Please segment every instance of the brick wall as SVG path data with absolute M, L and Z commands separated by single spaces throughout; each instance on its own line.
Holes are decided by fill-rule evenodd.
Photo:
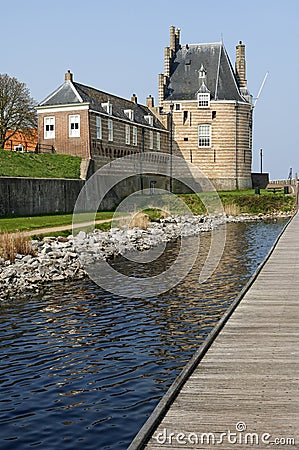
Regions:
M 88 158 L 90 153 L 89 125 L 88 116 L 88 110 L 83 110 L 69 109 L 68 111 L 52 112 L 50 108 L 48 113 L 38 113 L 38 140 L 40 145 L 52 145 L 58 154 L 70 154 L 84 158 Z M 80 115 L 80 137 L 69 137 L 69 115 L 73 115 L 75 114 Z M 55 139 L 44 139 L 44 117 L 55 117 Z
M 192 162 L 195 165 L 217 184 L 217 179 L 219 179 L 219 186 L 225 190 L 225 180 L 227 180 L 227 189 L 251 187 L 251 164 L 252 154 L 251 150 L 252 142 L 252 114 L 251 105 L 232 102 L 211 102 L 210 108 L 202 109 L 197 107 L 197 102 L 182 102 L 180 111 L 173 110 L 173 125 L 174 153 L 185 158 L 188 162 Z M 198 126 L 201 124 L 207 124 L 211 125 L 211 147 L 198 147 Z M 168 105 L 164 104 L 165 110 L 167 110 Z

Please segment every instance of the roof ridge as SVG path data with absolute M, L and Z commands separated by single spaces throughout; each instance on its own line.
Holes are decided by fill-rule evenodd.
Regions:
M 108 92 L 101 90 L 92 86 L 91 86 L 76 82 L 73 82 L 74 85 L 78 85 L 84 87 L 88 89 L 91 89 L 99 93 L 104 94 L 113 98 L 116 98 L 120 100 L 125 101 L 132 104 L 137 104 L 137 105 L 142 107 L 145 106 L 145 107 L 147 106 L 139 103 L 135 103 L 131 100 L 120 96 L 115 94 L 112 94 Z

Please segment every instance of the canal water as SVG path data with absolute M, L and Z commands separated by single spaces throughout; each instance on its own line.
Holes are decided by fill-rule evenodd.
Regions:
M 209 246 L 210 233 L 203 233 L 201 240 L 202 253 L 190 274 L 177 286 L 165 293 L 153 298 L 121 298 L 104 291 L 89 280 L 48 286 L 43 295 L 25 300 L 17 300 L 0 309 L 0 338 L 1 358 L 0 381 L 0 450 L 20 450 L 31 449 L 54 450 L 80 449 L 89 450 L 125 450 L 131 441 L 175 378 L 220 318 L 268 252 L 285 223 L 280 220 L 275 222 L 241 223 L 227 225 L 227 235 L 225 251 L 217 270 L 209 280 L 202 284 L 198 284 L 198 269 Z M 156 264 L 152 263 L 142 268 L 137 264 L 129 263 L 121 257 L 115 259 L 113 263 L 117 269 L 127 274 L 141 274 L 153 275 L 162 270 L 171 262 L 177 251 L 178 243 L 171 243 Z

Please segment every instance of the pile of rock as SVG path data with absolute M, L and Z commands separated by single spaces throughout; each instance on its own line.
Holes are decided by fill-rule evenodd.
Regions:
M 177 216 L 169 217 L 151 225 L 146 231 L 137 228 L 129 229 L 112 228 L 109 232 L 96 230 L 90 234 L 80 231 L 76 237 L 60 238 L 46 237 L 41 241 L 33 241 L 33 245 L 36 251 L 36 256 L 28 256 L 17 255 L 14 263 L 0 259 L 0 301 L 12 300 L 16 297 L 28 293 L 38 293 L 47 282 L 79 279 L 85 276 L 84 263 L 100 259 L 106 259 L 134 250 L 142 251 L 147 250 L 164 242 L 168 242 L 181 236 L 190 236 L 205 231 L 209 231 L 227 222 L 247 221 L 263 219 L 265 216 L 256 216 L 244 215 L 236 217 L 230 216 L 203 215 L 199 216 Z

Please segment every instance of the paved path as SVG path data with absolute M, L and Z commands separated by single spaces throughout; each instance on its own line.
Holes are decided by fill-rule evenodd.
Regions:
M 43 228 L 30 230 L 31 231 L 23 231 L 22 234 L 28 236 L 39 235 L 62 231 L 69 230 L 71 235 L 72 229 L 73 229 L 72 224 L 67 225 L 59 226 Z M 113 221 L 111 220 L 113 219 L 100 219 L 102 220 L 97 220 L 94 222 L 87 222 L 78 224 L 74 224 L 74 228 L 80 228 L 87 227 L 91 225 L 93 225 L 93 223 L 98 224 L 104 223 Z
M 183 386 L 157 429 L 151 430 L 151 439 L 145 448 L 142 440 L 147 424 L 129 448 L 134 449 L 212 449 L 216 448 L 225 449 L 299 449 L 299 284 L 299 217 L 297 213 L 284 232 L 270 257 L 249 289 L 225 324 L 207 352 Z M 147 423 L 154 423 L 158 416 L 159 405 Z

